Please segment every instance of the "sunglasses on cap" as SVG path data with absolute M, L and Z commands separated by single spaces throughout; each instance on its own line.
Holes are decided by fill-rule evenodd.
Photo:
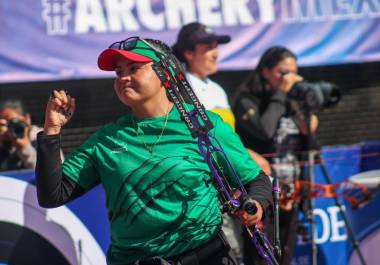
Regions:
M 110 45 L 109 48 L 134 52 L 139 54 L 150 58 L 154 61 L 160 61 L 162 56 L 163 52 L 152 45 L 147 41 L 137 36 L 133 36 L 135 37 L 130 37 L 124 40 L 115 42 Z
M 108 48 L 101 53 L 98 58 L 98 66 L 101 70 L 110 71 L 115 70 L 117 61 L 120 56 L 132 61 L 139 62 L 153 62 L 162 64 L 169 57 L 171 53 L 165 50 L 165 48 L 161 48 L 162 43 L 157 41 L 157 45 L 139 37 L 131 37 L 124 40 L 115 42 L 111 44 Z

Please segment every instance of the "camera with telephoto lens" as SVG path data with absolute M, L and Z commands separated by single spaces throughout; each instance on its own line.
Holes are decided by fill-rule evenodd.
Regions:
M 17 119 L 12 119 L 8 121 L 8 125 L 7 125 L 9 133 L 15 138 L 22 138 L 24 137 L 25 129 L 27 126 L 27 125 L 24 121 Z
M 288 97 L 297 101 L 301 103 L 304 108 L 309 111 L 319 111 L 325 108 L 330 107 L 336 105 L 340 101 L 341 95 L 341 91 L 339 87 L 335 84 L 324 81 L 320 81 L 312 83 L 305 81 L 301 81 L 294 84 L 294 85 L 288 94 Z

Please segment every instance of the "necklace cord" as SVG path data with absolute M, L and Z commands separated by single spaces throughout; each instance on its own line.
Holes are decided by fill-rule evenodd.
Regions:
M 169 115 L 170 103 L 169 103 L 166 111 L 165 120 L 160 134 L 157 138 L 155 142 L 150 146 L 146 143 L 143 137 L 139 134 L 138 129 L 137 123 L 136 123 L 134 118 L 132 114 L 131 118 L 136 135 L 140 141 L 144 146 L 148 152 L 152 154 L 154 150 L 153 150 L 156 145 L 158 144 L 162 137 L 164 133 L 165 129 L 167 125 Z

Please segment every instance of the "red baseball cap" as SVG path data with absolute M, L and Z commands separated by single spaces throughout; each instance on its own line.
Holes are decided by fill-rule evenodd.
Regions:
M 116 69 L 117 60 L 121 57 L 136 62 L 147 62 L 158 61 L 160 60 L 157 55 L 155 51 L 145 42 L 140 39 L 136 39 L 135 42 L 126 40 L 127 41 L 118 42 L 114 46 L 112 45 L 101 53 L 98 58 L 98 66 L 101 70 L 108 71 L 112 71 Z

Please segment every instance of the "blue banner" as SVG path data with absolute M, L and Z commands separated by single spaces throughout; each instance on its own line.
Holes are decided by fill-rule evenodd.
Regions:
M 315 184 L 322 185 L 333 184 L 336 192 L 338 201 L 334 198 L 319 197 L 315 199 L 315 207 L 313 211 L 316 226 L 315 233 L 316 252 L 317 264 L 346 265 L 363 265 L 358 256 L 358 250 L 360 251 L 366 264 L 378 264 L 380 253 L 374 251 L 380 242 L 380 214 L 378 210 L 380 203 L 380 196 L 377 196 L 380 188 L 380 142 L 368 142 L 361 145 L 324 148 L 322 155 L 327 173 L 326 175 L 319 164 L 315 169 Z M 304 242 L 299 235 L 293 265 L 312 265 L 312 247 L 310 242 Z M 363 200 L 359 207 L 353 207 L 350 199 Z M 341 204 L 348 221 L 346 225 L 339 203 Z M 311 231 L 310 222 L 307 228 Z M 354 242 L 358 244 L 356 249 Z M 367 196 L 364 191 L 368 191 Z
M 299 56 L 299 65 L 304 66 L 376 61 L 380 61 L 380 0 L 200 0 L 40 0 L 36 1 L 18 0 L 16 1 L 0 1 L 0 82 L 12 82 L 106 77 L 111 75 L 97 69 L 97 55 L 111 43 L 135 35 L 160 39 L 172 45 L 181 26 L 193 21 L 199 21 L 214 28 L 217 33 L 229 34 L 233 38 L 230 43 L 221 46 L 220 58 L 220 68 L 226 70 L 253 69 L 264 50 L 273 45 L 285 45 Z

